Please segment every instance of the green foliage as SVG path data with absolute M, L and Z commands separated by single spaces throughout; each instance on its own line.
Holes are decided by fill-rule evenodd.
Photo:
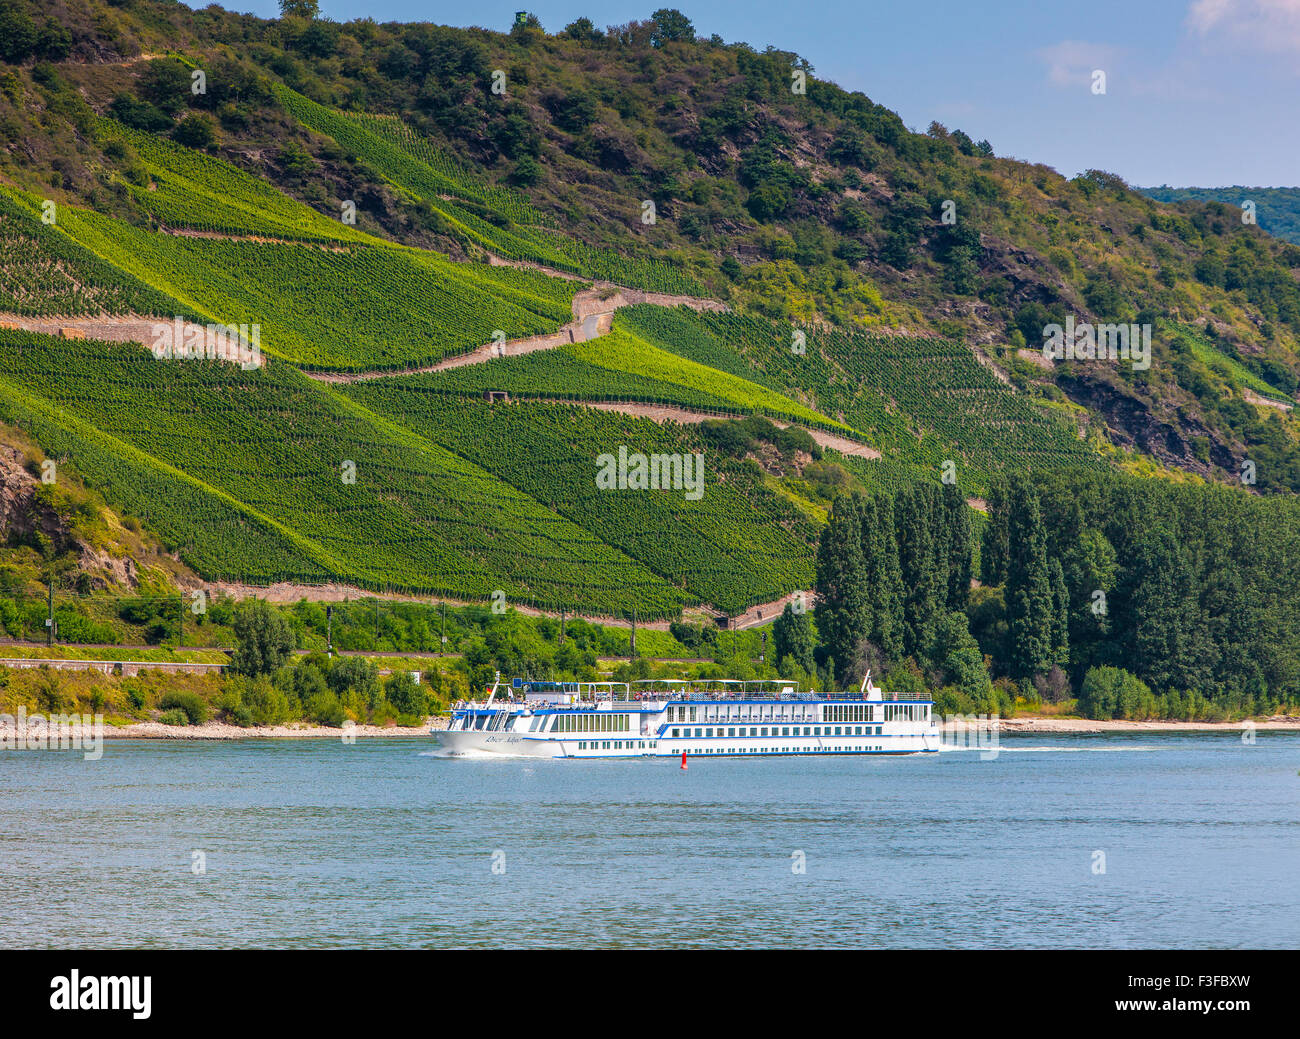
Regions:
M 1090 668 L 1085 675 L 1078 700 L 1078 709 L 1085 717 L 1102 720 L 1116 718 L 1138 719 L 1152 716 L 1154 712 L 1154 698 L 1150 688 L 1133 674 L 1120 668 L 1105 666 Z
M 184 690 L 174 690 L 166 693 L 158 700 L 158 708 L 165 712 L 178 711 L 183 713 L 188 723 L 195 725 L 203 724 L 208 719 L 208 707 L 196 693 Z M 175 722 L 165 722 L 169 724 L 176 724 Z M 162 719 L 166 721 L 166 713 Z
M 284 665 L 289 658 L 294 647 L 293 635 L 283 617 L 263 601 L 254 599 L 242 603 L 234 617 L 234 628 L 237 644 L 232 660 L 232 669 L 249 677 L 272 674 Z
M 409 197 L 421 200 L 442 217 L 449 232 L 465 243 L 511 259 L 527 260 L 585 276 L 610 280 L 625 285 L 674 293 L 703 294 L 696 280 L 661 261 L 624 256 L 607 249 L 593 248 L 559 231 L 555 223 L 539 214 L 526 200 L 507 189 L 491 187 L 394 117 L 334 111 L 281 86 L 277 92 L 282 103 L 303 125 L 328 136 Z M 517 162 L 531 151 L 522 145 L 503 142 Z M 527 180 L 535 180 L 530 166 Z M 528 134 L 521 125 L 518 136 Z
M 407 671 L 399 671 L 390 676 L 384 685 L 384 692 L 387 699 L 399 713 L 420 717 L 426 714 L 428 710 L 427 695 L 422 686 Z
M 0 311 L 32 316 L 79 316 L 99 314 L 120 314 L 171 315 L 177 311 L 176 302 L 67 238 L 56 229 L 41 223 L 39 201 L 30 196 L 10 195 L 0 189 Z
M 434 362 L 450 354 L 468 351 L 491 341 L 497 328 L 514 337 L 554 331 L 569 315 L 569 306 L 561 304 L 554 293 L 517 293 L 503 286 L 502 279 L 429 255 L 379 245 L 336 250 L 245 241 L 223 241 L 149 234 L 87 212 L 66 211 L 59 226 L 79 242 L 181 302 L 185 310 L 221 324 L 257 322 L 263 349 L 307 368 L 403 368 Z M 249 269 L 260 272 L 255 282 L 244 276 Z
M 1024 478 L 1012 478 L 1009 491 L 1009 519 L 1006 537 L 1010 550 L 1007 564 L 1006 595 L 1011 655 L 1008 665 L 1012 677 L 1025 679 L 1047 672 L 1055 662 L 1053 600 L 1045 530 L 1036 489 Z
M 1178 203 L 1188 201 L 1212 201 L 1222 203 L 1239 210 L 1247 200 L 1254 202 L 1259 226 L 1269 233 L 1287 241 L 1300 245 L 1300 187 L 1253 187 L 1237 186 L 1217 188 L 1173 188 L 1162 186 L 1135 189 L 1156 200 L 1165 203 Z
M 914 478 L 936 478 L 944 461 L 956 461 L 961 485 L 971 491 L 982 490 L 991 475 L 1004 470 L 1101 467 L 1101 460 L 1072 433 L 1040 413 L 975 360 L 970 348 L 956 342 L 833 330 L 807 329 L 803 354 L 792 350 L 792 327 L 753 317 L 635 306 L 619 313 L 616 323 L 666 351 L 813 403 L 821 414 L 838 417 L 892 459 L 907 464 Z
M 0 417 L 19 422 L 97 477 L 115 500 L 151 522 L 190 564 L 209 576 L 264 584 L 285 580 L 319 583 L 332 581 L 483 601 L 499 590 L 514 602 L 608 613 L 637 608 L 645 618 L 674 615 L 688 596 L 519 488 L 551 483 L 541 500 L 557 502 L 594 491 L 594 454 L 569 457 L 579 476 L 563 484 L 552 473 L 520 473 L 512 486 L 479 463 L 513 467 L 514 442 L 483 436 L 444 403 L 432 409 L 434 422 L 407 429 L 281 364 L 247 372 L 216 361 L 156 361 L 138 348 L 4 331 L 0 337 Z M 755 543 L 788 551 L 790 536 L 778 529 Z M 345 481 L 344 461 L 355 463 L 355 481 Z M 610 496 L 599 494 L 607 518 L 614 510 Z M 293 437 L 285 438 L 285 416 L 293 416 Z M 730 508 L 741 515 L 749 508 L 738 499 Z M 57 386 L 59 405 L 43 396 Z M 184 426 L 187 435 L 177 438 L 168 431 Z
M 774 651 L 778 665 L 788 657 L 806 673 L 815 673 L 815 658 L 816 638 L 811 618 L 805 609 L 795 610 L 793 604 L 787 603 L 782 613 L 773 624 Z
M 394 417 L 556 510 L 559 514 L 637 560 L 683 593 L 637 605 L 641 619 L 662 616 L 666 604 L 700 599 L 732 613 L 808 585 L 814 532 L 807 520 L 766 488 L 751 467 L 706 452 L 702 499 L 686 500 L 683 490 L 601 490 L 595 481 L 600 455 L 627 452 L 685 454 L 706 451 L 696 431 L 616 414 L 552 404 L 492 406 L 420 393 L 417 378 L 352 384 L 347 393 L 381 415 Z M 629 616 L 640 577 L 617 589 L 590 570 L 607 612 Z

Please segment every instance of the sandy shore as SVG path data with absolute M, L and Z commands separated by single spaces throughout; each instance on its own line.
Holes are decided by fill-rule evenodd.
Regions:
M 1095 720 L 1067 717 L 1024 717 L 997 719 L 1001 734 L 1067 734 L 1146 733 L 1241 732 L 1247 726 L 1247 722 L 1206 722 Z M 1300 733 L 1300 716 L 1274 716 L 1266 719 L 1256 719 L 1249 723 L 1257 731 L 1285 731 Z M 945 724 L 944 729 L 954 729 L 955 725 Z
M 418 738 L 426 736 L 432 728 L 446 728 L 447 719 L 434 717 L 421 726 L 409 727 L 347 724 L 340 728 L 301 723 L 243 728 L 215 721 L 193 726 L 177 726 L 154 722 L 138 722 L 119 726 L 104 724 L 102 734 L 104 739 L 216 740 L 292 739 L 317 738 L 327 739 L 360 738 Z M 11 741 L 39 740 L 45 733 L 45 726 L 29 724 L 21 728 L 5 730 L 4 736 Z

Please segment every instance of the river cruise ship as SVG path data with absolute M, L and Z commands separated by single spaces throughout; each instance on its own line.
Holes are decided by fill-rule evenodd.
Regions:
M 801 692 L 785 681 L 662 680 L 628 683 L 602 682 L 516 682 L 504 689 L 499 678 L 484 700 L 454 704 L 449 728 L 430 730 L 440 755 L 454 757 L 494 755 L 572 758 L 659 756 L 734 756 L 816 754 L 909 754 L 939 751 L 940 733 L 930 699 L 923 694 L 889 693 L 875 687 L 869 672 L 858 692 L 832 693 Z

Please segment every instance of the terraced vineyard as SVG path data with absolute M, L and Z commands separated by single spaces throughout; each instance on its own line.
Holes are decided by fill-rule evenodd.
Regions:
M 588 277 L 643 289 L 689 295 L 705 295 L 701 285 L 687 273 L 660 260 L 631 258 L 609 250 L 594 248 L 563 234 L 521 198 L 503 189 L 490 187 L 457 166 L 395 118 L 343 113 L 317 103 L 279 84 L 276 90 L 282 104 L 303 126 L 329 137 L 395 186 L 439 212 L 457 238 L 508 259 L 525 260 Z
M 265 181 L 222 160 L 151 134 L 138 132 L 106 118 L 98 120 L 97 127 L 102 138 L 129 146 L 150 178 L 148 185 L 125 184 L 133 199 L 162 226 L 234 235 L 252 235 L 298 240 L 373 242 L 372 238 L 340 220 L 330 218 L 280 192 Z
M 1225 354 L 1207 338 L 1202 330 L 1182 325 L 1172 325 L 1164 329 L 1191 352 L 1194 357 L 1232 385 L 1247 388 L 1269 401 L 1293 406 L 1296 402 L 1285 393 L 1267 382 L 1236 359 Z
M 757 412 L 780 418 L 786 418 L 839 432 L 851 432 L 848 426 L 813 410 L 783 394 L 752 381 L 704 365 L 661 348 L 650 341 L 622 328 L 616 328 L 611 334 L 576 345 L 573 349 L 575 357 L 609 370 L 663 381 L 693 393 L 706 393 L 727 401 L 731 407 L 747 413 Z
M 260 323 L 264 350 L 305 368 L 324 370 L 403 368 L 425 365 L 488 343 L 499 328 L 510 338 L 553 332 L 570 317 L 572 294 L 582 283 L 563 282 L 528 272 L 502 273 L 486 265 L 455 264 L 433 254 L 384 245 L 338 248 L 179 237 L 151 233 L 84 210 L 64 209 L 58 227 L 77 243 L 175 300 L 187 310 L 214 322 Z
M 725 397 L 690 389 L 659 379 L 624 373 L 583 360 L 575 354 L 573 346 L 563 346 L 558 349 L 493 359 L 487 362 L 386 381 L 395 396 L 435 395 L 478 398 L 488 391 L 505 391 L 513 398 L 535 398 L 598 402 L 644 402 L 739 414 L 746 413 Z
M 732 613 L 810 585 L 817 528 L 785 500 L 766 489 L 756 469 L 710 450 L 693 427 L 655 424 L 649 420 L 555 403 L 536 403 L 493 406 L 419 391 L 423 376 L 350 384 L 345 393 L 377 413 L 396 418 L 410 429 L 464 456 L 656 571 L 693 600 L 704 600 Z M 700 500 L 687 500 L 682 490 L 601 491 L 595 482 L 598 455 L 617 452 L 622 445 L 628 452 L 705 453 L 704 495 Z
M 804 353 L 795 352 L 791 328 L 758 317 L 642 307 L 621 310 L 615 323 L 684 358 L 750 378 L 808 401 L 810 405 L 868 435 L 886 456 L 936 476 L 945 459 L 957 461 L 959 479 L 974 491 L 982 490 L 991 474 L 1011 464 L 1028 470 L 1101 466 L 1101 460 L 1069 430 L 1045 416 L 981 366 L 967 346 L 950 340 L 870 334 L 836 329 L 807 329 Z
M 36 317 L 112 314 L 173 315 L 178 304 L 40 221 L 39 199 L 0 189 L 0 311 Z
M 286 365 L 247 372 L 214 361 L 159 361 L 131 346 L 76 342 L 7 330 L 0 332 L 0 405 L 4 419 L 28 430 L 53 454 L 70 461 L 88 482 L 148 521 L 197 570 L 210 578 L 254 583 L 340 581 L 368 587 L 483 601 L 500 589 L 510 602 L 600 614 L 635 608 L 645 617 L 672 616 L 691 596 L 470 460 L 313 382 Z M 508 454 L 512 446 L 498 441 L 495 449 Z

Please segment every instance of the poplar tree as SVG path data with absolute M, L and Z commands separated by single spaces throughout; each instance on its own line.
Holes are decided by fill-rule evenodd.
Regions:
M 1218 657 L 1198 594 L 1198 583 L 1187 553 L 1172 529 L 1160 528 L 1149 533 L 1138 542 L 1133 565 L 1127 577 L 1127 598 L 1124 627 L 1128 667 L 1157 691 L 1206 689 Z
M 1062 565 L 1057 558 L 1051 558 L 1049 566 L 1052 600 L 1052 663 L 1064 670 L 1070 666 L 1070 650 L 1069 631 L 1071 615 L 1069 594 Z
M 773 624 L 773 637 L 776 660 L 778 666 L 788 655 L 805 673 L 815 674 L 815 663 L 814 658 L 815 640 L 811 620 L 806 611 L 795 611 L 792 603 L 787 603 L 781 614 Z
M 981 544 L 981 560 L 980 581 L 987 586 L 1001 585 L 1005 580 L 1008 555 L 1008 501 L 1007 488 L 1004 480 L 997 480 L 991 485 L 986 501 L 988 519 L 984 529 Z
M 934 488 L 912 484 L 901 491 L 895 503 L 895 525 L 904 595 L 903 653 L 919 659 L 928 651 L 934 636 L 934 627 L 939 610 L 941 594 L 946 596 L 946 577 L 942 583 L 936 564 L 937 558 L 931 493 Z
M 863 501 L 860 507 L 862 519 L 862 539 L 870 620 L 868 634 L 887 662 L 895 662 L 903 658 L 904 606 L 904 589 L 896 537 L 893 500 L 884 495 L 878 494 Z
M 973 564 L 971 520 L 964 495 L 955 484 L 943 485 L 942 494 L 942 512 L 946 536 L 947 560 L 947 585 L 946 606 L 948 610 L 965 610 L 968 603 Z
M 861 519 L 856 498 L 841 496 L 834 502 L 827 527 L 823 531 L 819 542 L 816 570 L 816 585 L 818 594 L 817 621 L 823 644 L 834 662 L 837 679 L 846 682 L 858 640 L 867 632 L 869 620 L 864 561 L 862 553 Z
M 1014 677 L 1023 679 L 1047 672 L 1053 663 L 1053 600 L 1046 546 L 1046 538 L 1037 491 L 1024 478 L 1016 478 L 1008 489 L 1008 555 L 1005 588 L 1010 653 L 1009 670 Z

